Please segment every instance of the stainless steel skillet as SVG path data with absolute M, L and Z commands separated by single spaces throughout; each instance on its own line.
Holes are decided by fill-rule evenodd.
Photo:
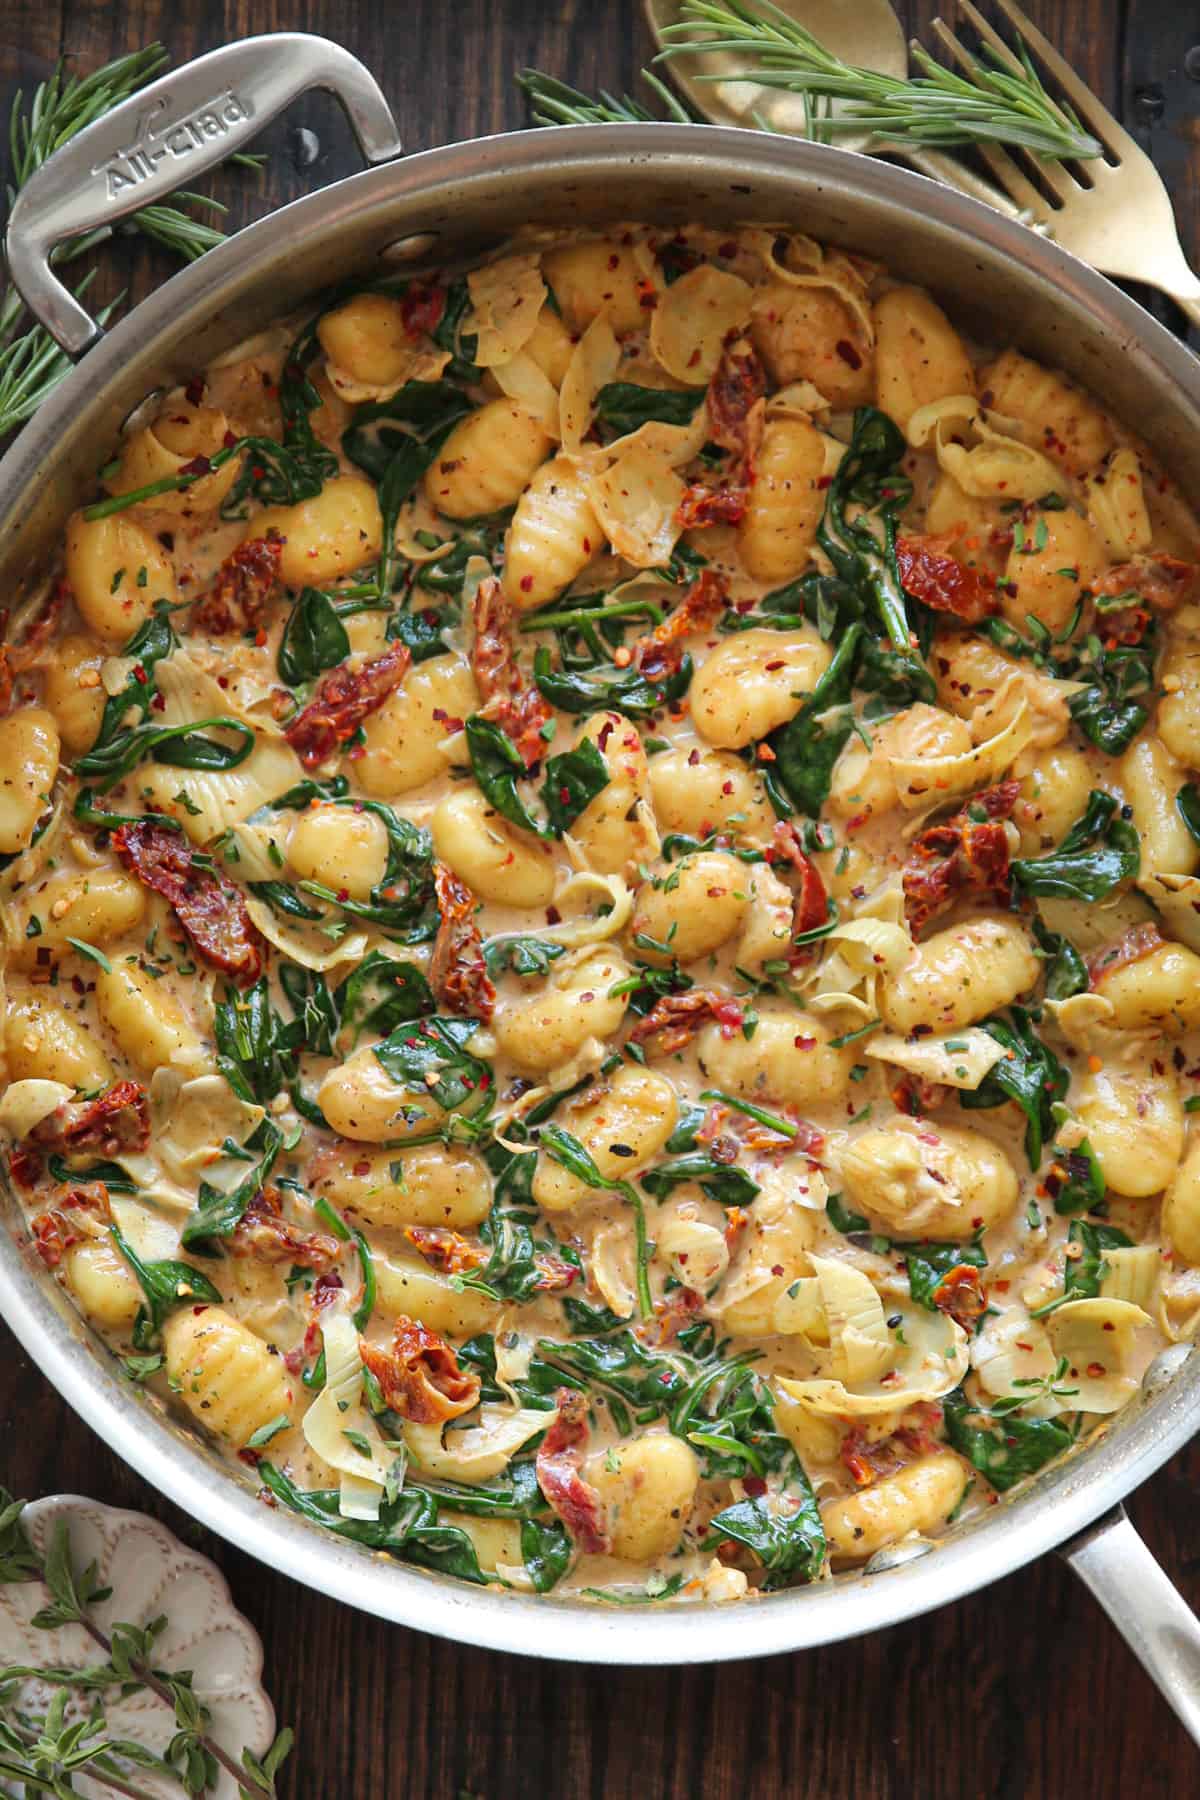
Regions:
M 68 511 L 91 489 L 96 466 L 133 406 L 337 280 L 451 256 L 527 224 L 573 226 L 623 219 L 784 222 L 884 259 L 893 271 L 928 285 L 985 339 L 1012 343 L 1069 370 L 1142 430 L 1200 503 L 1200 362 L 1115 287 L 1052 245 L 953 191 L 869 158 L 762 134 L 701 127 L 598 127 L 530 132 L 448 147 L 403 161 L 388 107 L 367 72 L 336 45 L 296 34 L 235 43 L 162 80 L 77 139 L 28 184 L 9 219 L 9 269 L 32 308 L 69 350 L 90 352 L 0 463 L 0 578 L 10 594 L 53 549 Z M 0 1231 L 0 1311 L 49 1379 L 116 1452 L 184 1509 L 275 1568 L 379 1616 L 486 1647 L 571 1660 L 662 1664 L 740 1658 L 809 1647 L 880 1628 L 949 1602 L 1057 1547 L 1090 1585 L 1193 1734 L 1200 1741 L 1200 1625 L 1155 1564 L 1119 1504 L 1200 1426 L 1200 1358 L 1181 1345 L 1160 1356 L 1139 1398 L 1085 1450 L 936 1544 L 914 1543 L 881 1554 L 866 1573 L 707 1612 L 666 1606 L 619 1609 L 484 1591 L 368 1555 L 262 1503 L 194 1433 L 118 1376 L 115 1364 L 27 1250 L 11 1195 L 0 1199 L 10 1230 Z M 164 195 L 240 145 L 299 92 L 328 86 L 346 106 L 372 168 L 265 218 L 170 281 L 105 337 L 55 278 L 48 259 L 55 243 Z

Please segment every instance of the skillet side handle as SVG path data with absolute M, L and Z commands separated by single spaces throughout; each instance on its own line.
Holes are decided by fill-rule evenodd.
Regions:
M 345 49 L 325 38 L 301 33 L 278 33 L 245 39 L 217 49 L 160 78 L 127 99 L 56 152 L 25 184 L 11 209 L 5 245 L 9 274 L 29 309 L 68 353 L 79 356 L 102 336 L 101 328 L 52 270 L 52 254 L 56 246 L 164 199 L 242 148 L 291 102 L 313 88 L 328 89 L 342 103 L 367 162 L 376 164 L 400 155 L 401 144 L 389 104 L 369 71 Z
M 1200 1623 L 1136 1531 L 1124 1509 L 1120 1505 L 1058 1551 L 1099 1602 L 1196 1743 L 1200 1745 Z

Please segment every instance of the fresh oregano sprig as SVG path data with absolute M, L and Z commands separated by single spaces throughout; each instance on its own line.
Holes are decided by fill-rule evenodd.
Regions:
M 208 1732 L 209 1714 L 194 1691 L 191 1673 L 166 1671 L 154 1665 L 155 1644 L 169 1622 L 164 1614 L 142 1626 L 119 1621 L 104 1631 L 94 1617 L 94 1608 L 112 1595 L 99 1583 L 95 1562 L 80 1571 L 74 1563 L 67 1519 L 56 1519 L 45 1554 L 38 1553 L 22 1523 L 24 1504 L 0 1488 L 0 1584 L 40 1582 L 47 1591 L 47 1603 L 31 1618 L 33 1628 L 50 1630 L 77 1624 L 96 1645 L 103 1659 L 78 1670 L 51 1665 L 14 1665 L 0 1673 L 0 1781 L 23 1782 L 26 1795 L 68 1796 L 75 1791 L 71 1777 L 85 1769 L 89 1779 L 130 1800 L 151 1800 L 128 1776 L 129 1763 L 175 1780 L 182 1794 L 197 1797 L 213 1792 L 223 1771 L 235 1780 L 241 1800 L 274 1800 L 276 1775 L 292 1746 L 294 1733 L 285 1727 L 261 1758 L 245 1749 L 239 1765 Z M 145 1689 L 171 1708 L 177 1728 L 161 1758 L 130 1740 L 111 1738 L 105 1733 L 104 1694 Z M 17 1705 L 21 1684 L 34 1679 L 57 1690 L 44 1716 L 34 1717 Z M 88 1716 L 68 1723 L 67 1706 L 72 1694 L 94 1696 Z

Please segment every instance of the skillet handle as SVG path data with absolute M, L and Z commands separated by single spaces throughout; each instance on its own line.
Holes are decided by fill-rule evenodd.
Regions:
M 52 271 L 55 246 L 159 201 L 242 148 L 291 102 L 314 87 L 331 90 L 345 110 L 366 160 L 374 165 L 401 154 L 401 145 L 390 107 L 370 72 L 344 48 L 322 37 L 299 33 L 278 33 L 245 39 L 217 49 L 160 78 L 120 104 L 61 148 L 27 181 L 12 207 L 5 243 L 9 274 L 29 309 L 68 353 L 78 356 L 102 336 L 101 328 Z
M 1200 1623 L 1136 1531 L 1122 1506 L 1118 1506 L 1058 1551 L 1100 1603 L 1196 1743 L 1200 1744 Z

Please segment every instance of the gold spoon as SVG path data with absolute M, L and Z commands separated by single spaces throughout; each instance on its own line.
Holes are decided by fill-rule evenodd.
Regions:
M 762 128 L 807 138 L 810 118 L 802 96 L 736 75 L 742 61 L 734 52 L 701 50 L 670 61 L 670 76 L 696 111 L 715 124 Z M 781 10 L 843 61 L 906 80 L 909 73 L 908 48 L 900 22 L 889 0 L 775 0 Z M 840 147 L 859 151 L 884 149 L 929 177 L 971 195 L 1011 217 L 1024 218 L 1022 211 L 998 188 L 951 157 L 932 150 L 899 144 L 884 145 L 864 134 L 838 132 L 835 140 Z M 643 0 L 648 23 L 658 45 L 664 46 L 663 28 L 680 22 L 680 0 Z M 833 113 L 841 112 L 848 103 L 833 101 Z M 698 79 L 717 74 L 719 80 Z

